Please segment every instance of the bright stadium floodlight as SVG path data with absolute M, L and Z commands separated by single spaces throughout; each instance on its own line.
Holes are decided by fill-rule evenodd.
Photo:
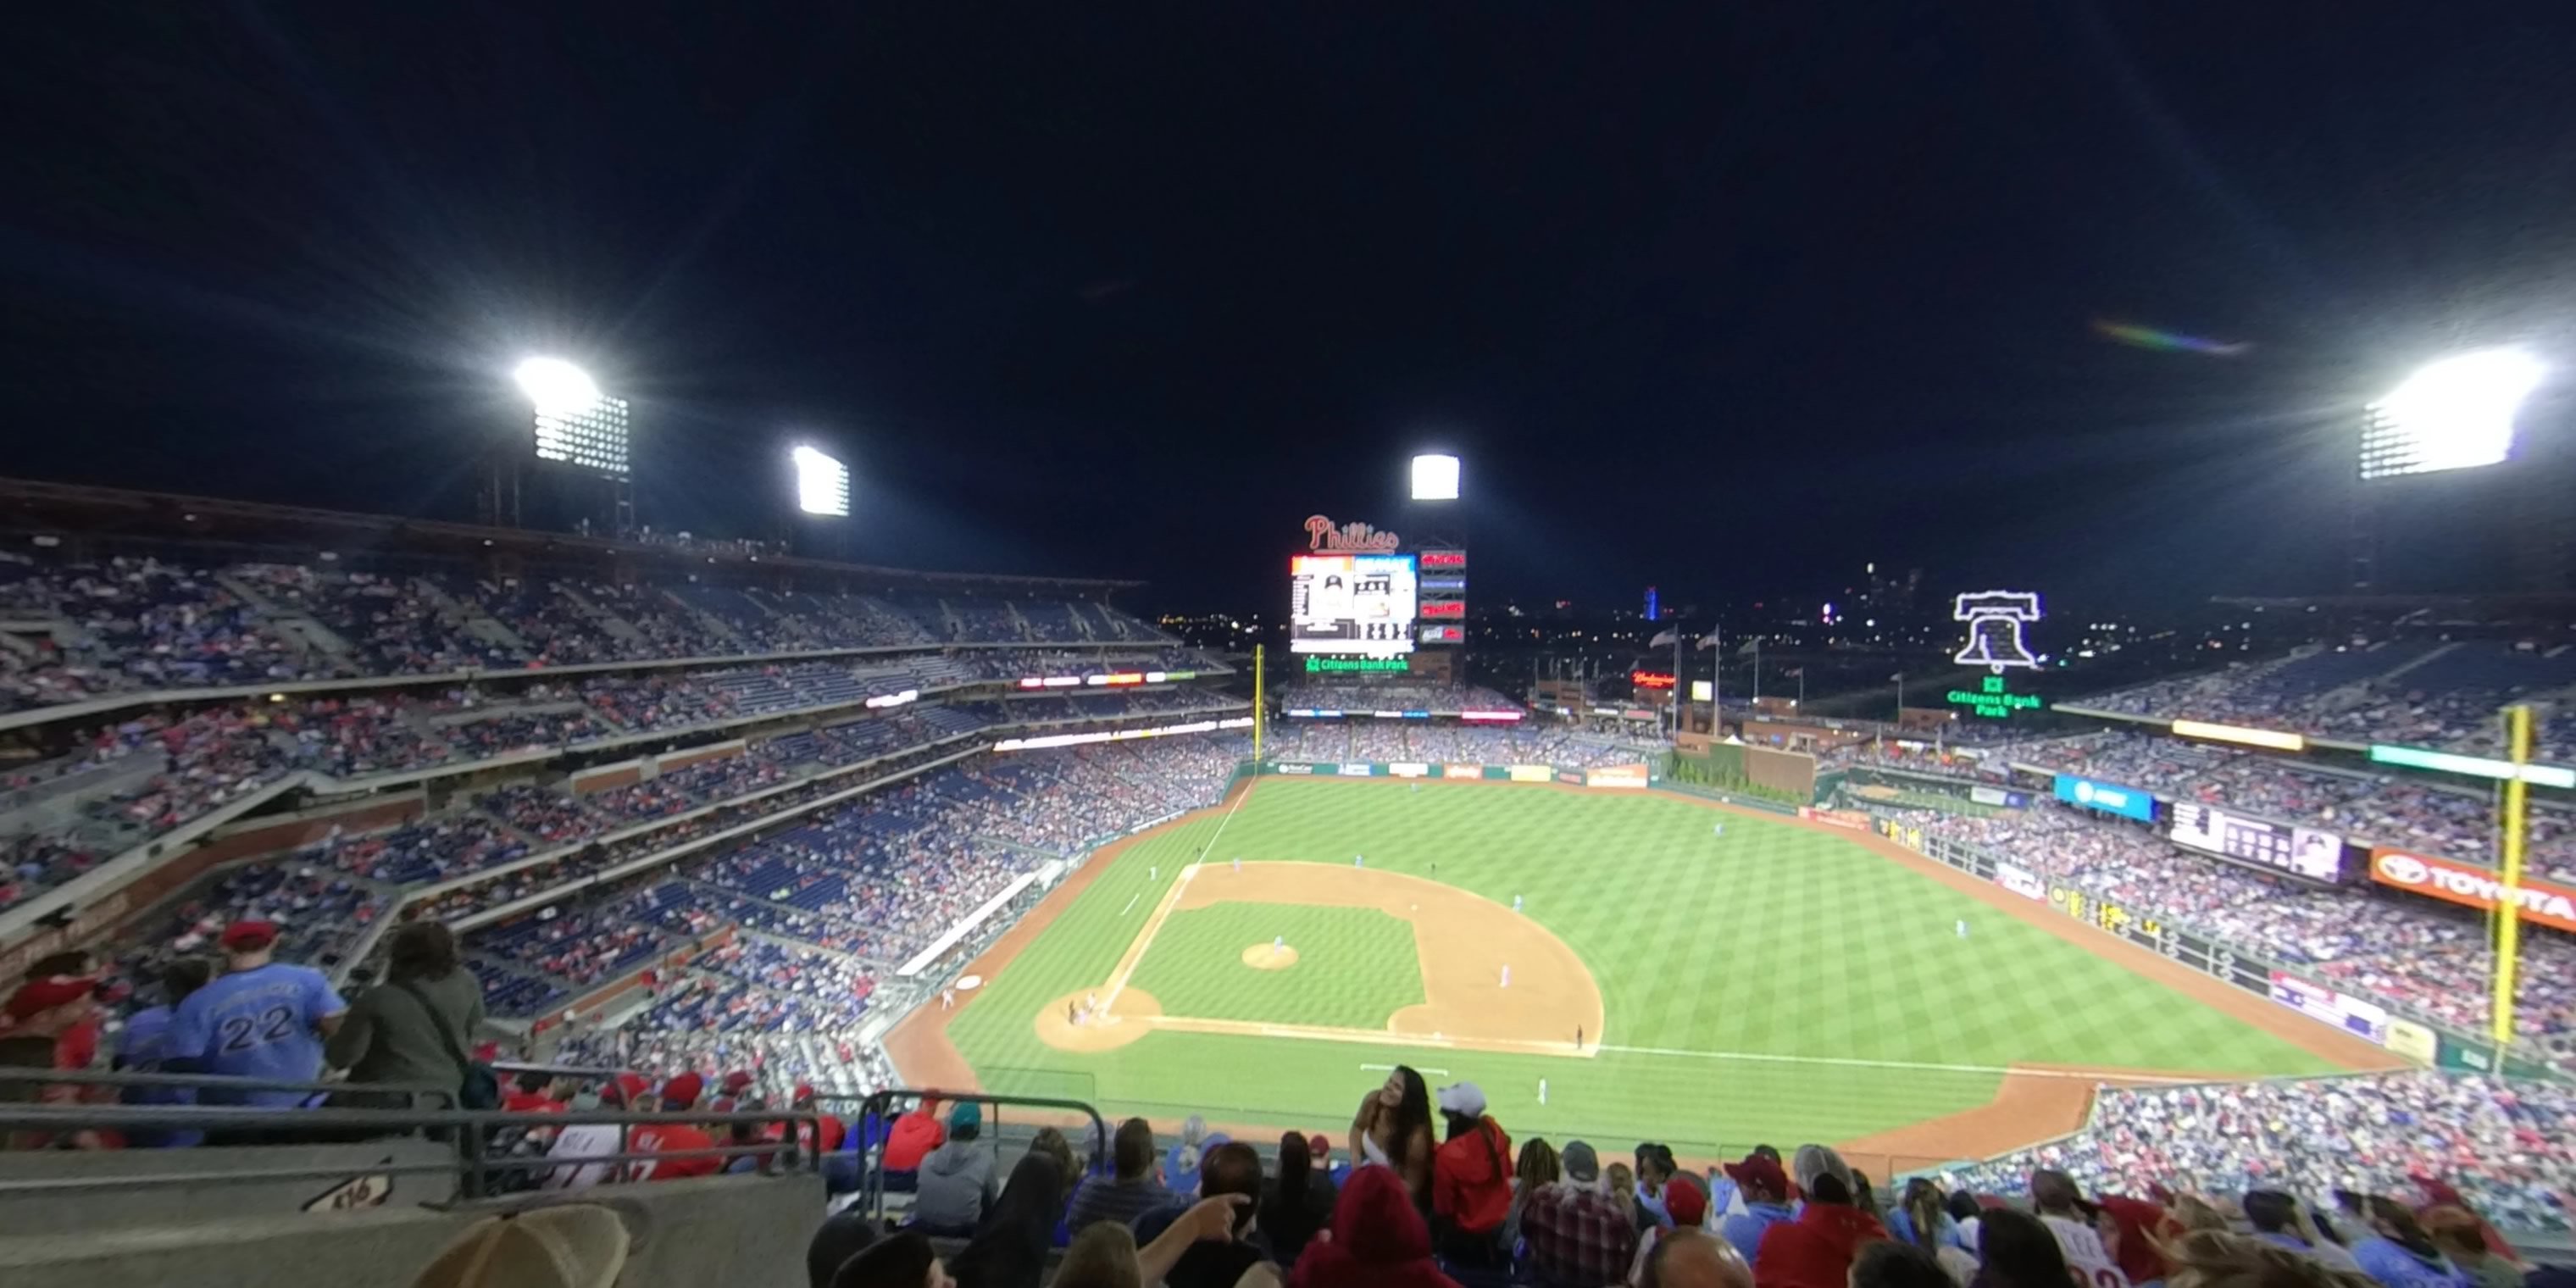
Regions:
M 1457 500 L 1460 493 L 1460 464 L 1458 456 L 1445 454 L 1419 454 L 1411 460 L 1411 497 L 1416 501 Z
M 562 414 L 576 413 L 589 409 L 601 400 L 601 391 L 589 375 L 577 366 L 557 358 L 533 357 L 520 362 L 514 373 L 518 384 L 540 411 Z
M 2429 363 L 2368 409 L 2361 448 L 2360 477 L 2366 480 L 2493 465 L 2510 457 L 2518 409 L 2546 374 L 2543 365 L 2523 350 L 2506 348 L 2464 353 Z
M 850 510 L 849 471 L 843 463 L 810 445 L 798 445 L 791 454 L 796 476 L 796 487 L 799 509 L 807 514 L 831 517 L 848 517 Z
M 557 358 L 536 357 L 520 362 L 513 375 L 534 406 L 535 455 L 541 460 L 562 462 L 623 479 L 629 472 L 628 405 L 625 400 L 606 395 L 582 368 Z

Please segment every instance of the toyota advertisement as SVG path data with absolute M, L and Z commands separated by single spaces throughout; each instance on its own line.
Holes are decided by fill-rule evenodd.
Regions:
M 2482 910 L 2495 909 L 2504 894 L 2499 873 L 2483 867 L 2383 847 L 2372 851 L 2371 878 L 2376 882 L 2410 892 Z M 2518 888 L 2516 897 L 2527 921 L 2576 934 L 2576 891 L 2548 883 L 2525 880 Z
M 2154 822 L 2154 797 L 2148 792 L 2066 774 L 2057 774 L 2054 778 L 2054 794 L 2060 801 L 2142 822 Z

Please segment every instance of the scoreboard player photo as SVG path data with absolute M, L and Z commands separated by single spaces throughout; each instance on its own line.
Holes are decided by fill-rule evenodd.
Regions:
M 1399 654 L 1412 651 L 1419 579 L 1411 556 L 1399 555 L 1298 556 L 1292 564 L 1292 652 Z

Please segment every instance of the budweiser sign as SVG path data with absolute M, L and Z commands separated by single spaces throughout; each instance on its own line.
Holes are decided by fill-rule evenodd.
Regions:
M 1337 526 L 1326 516 L 1320 514 L 1309 517 L 1303 525 L 1310 541 L 1310 551 L 1348 553 L 1393 553 L 1400 548 L 1400 538 L 1396 533 L 1375 529 L 1371 525 L 1356 521 Z
M 2372 875 L 2375 882 L 2478 909 L 2494 909 L 2503 897 L 2503 882 L 2494 870 L 2382 847 L 2373 851 Z M 2514 893 L 2526 921 L 2576 933 L 2576 891 L 2540 882 L 2523 882 Z

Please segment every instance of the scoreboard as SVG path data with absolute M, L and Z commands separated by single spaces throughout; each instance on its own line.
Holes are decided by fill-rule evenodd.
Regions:
M 1404 554 L 1317 554 L 1292 557 L 1291 651 L 1295 653 L 1390 656 L 1414 651 L 1420 590 L 1416 556 Z
M 2173 805 L 2170 838 L 2178 844 L 2306 880 L 2331 884 L 2345 882 L 2343 837 L 2320 829 L 2288 826 L 2241 816 L 2200 804 L 2178 802 Z

